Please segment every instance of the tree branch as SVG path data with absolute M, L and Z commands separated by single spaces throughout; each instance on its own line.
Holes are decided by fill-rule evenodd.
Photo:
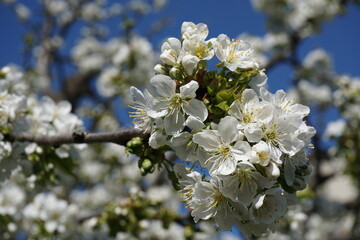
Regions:
M 99 71 L 95 70 L 91 70 L 93 71 L 82 72 L 76 73 L 68 77 L 64 80 L 63 79 L 64 82 L 62 90 L 62 94 L 65 98 L 66 100 L 70 102 L 73 107 L 73 111 L 74 110 L 76 109 L 77 101 L 79 98 L 90 94 L 89 84 L 88 84 L 91 79 L 99 73 Z
M 31 142 L 36 143 L 40 145 L 44 145 L 56 147 L 62 144 L 67 144 L 90 143 L 102 143 L 109 142 L 124 145 L 130 140 L 135 137 L 143 137 L 147 134 L 137 129 L 125 129 L 112 132 L 93 133 L 79 132 L 74 132 L 73 134 L 49 136 L 45 135 L 34 134 L 28 133 L 24 133 L 17 135 L 11 133 L 5 136 L 4 140 L 12 142 L 16 141 L 21 142 Z

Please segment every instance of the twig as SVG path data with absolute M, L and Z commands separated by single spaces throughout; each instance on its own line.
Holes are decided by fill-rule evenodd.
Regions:
M 128 141 L 135 137 L 143 137 L 147 134 L 137 129 L 125 129 L 112 132 L 93 133 L 79 132 L 74 132 L 73 134 L 49 136 L 45 135 L 27 133 L 23 133 L 19 135 L 16 135 L 11 133 L 5 136 L 4 140 L 12 142 L 16 141 L 21 142 L 32 142 L 36 143 L 40 145 L 44 145 L 56 147 L 62 144 L 67 144 L 90 143 L 103 143 L 107 142 L 116 143 L 121 145 L 125 145 Z

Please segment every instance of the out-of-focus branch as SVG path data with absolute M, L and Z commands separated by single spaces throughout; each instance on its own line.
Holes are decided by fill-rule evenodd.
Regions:
M 88 1 L 78 1 L 72 10 L 71 15 L 67 21 L 67 22 L 63 24 L 60 28 L 59 33 L 58 35 L 64 38 L 66 38 L 67 35 L 71 28 L 74 24 L 79 16 L 82 8 L 85 3 L 90 2 Z
M 75 132 L 72 134 L 51 136 L 35 134 L 27 133 L 23 133 L 19 135 L 13 134 L 9 134 L 5 136 L 5 140 L 12 142 L 16 141 L 21 142 L 31 142 L 36 143 L 40 145 L 44 145 L 56 147 L 62 144 L 92 143 L 103 143 L 107 142 L 121 144 L 119 145 L 124 145 L 130 140 L 135 137 L 143 137 L 147 135 L 144 132 L 136 129 L 125 129 L 112 132 L 93 133 L 79 132 Z
M 275 56 L 268 61 L 264 68 L 268 71 L 272 68 L 279 64 L 283 62 L 287 62 L 291 64 L 291 65 L 295 67 L 299 66 L 299 63 L 297 59 L 297 51 L 298 47 L 302 40 L 296 31 L 289 36 L 289 52 L 278 56 Z
M 42 51 L 39 57 L 39 61 L 41 61 L 37 64 L 42 67 L 39 69 L 40 73 L 45 76 L 51 79 L 51 64 L 53 60 L 53 51 L 48 42 L 51 38 L 51 35 L 54 28 L 54 21 L 50 13 L 44 7 L 44 21 L 42 24 L 41 29 L 40 40 L 40 44 Z
M 288 57 L 285 55 L 279 55 L 281 56 L 277 56 L 270 59 L 267 63 L 264 68 L 268 71 L 270 70 L 278 64 L 287 60 Z
M 88 84 L 91 79 L 98 74 L 98 71 L 89 71 L 87 72 L 80 72 L 70 76 L 65 79 L 62 91 L 63 97 L 67 100 L 74 106 L 76 105 L 77 100 L 85 95 L 87 95 L 91 93 L 89 88 L 89 84 Z

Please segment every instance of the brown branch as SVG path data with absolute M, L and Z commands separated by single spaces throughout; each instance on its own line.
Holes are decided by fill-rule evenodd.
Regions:
M 49 136 L 45 135 L 34 134 L 28 133 L 24 133 L 17 135 L 11 133 L 5 136 L 5 141 L 9 141 L 12 142 L 16 141 L 21 142 L 32 142 L 36 143 L 40 145 L 44 145 L 56 147 L 62 144 L 67 144 L 90 143 L 103 143 L 107 142 L 116 143 L 121 145 L 125 145 L 128 141 L 135 137 L 143 137 L 147 134 L 137 129 L 124 129 L 112 132 L 93 133 L 79 132 L 74 132 L 73 134 Z
M 99 71 L 95 70 L 92 71 L 76 73 L 70 76 L 63 80 L 64 82 L 62 90 L 62 94 L 65 98 L 67 100 L 72 104 L 74 110 L 76 108 L 77 102 L 78 99 L 86 95 L 90 95 L 89 82 L 93 77 L 97 75 Z

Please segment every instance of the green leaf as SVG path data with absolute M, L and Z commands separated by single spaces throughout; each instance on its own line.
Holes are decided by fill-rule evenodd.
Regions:
M 219 62 L 221 63 L 216 64 L 216 68 L 223 68 L 225 66 L 224 62 Z
M 221 91 L 216 94 L 216 99 L 218 103 L 225 101 L 229 103 L 231 103 L 234 99 L 234 93 L 233 89 L 226 89 Z
M 211 96 L 215 95 L 216 91 L 216 85 L 213 83 L 209 84 L 207 87 L 207 91 L 210 96 Z
M 228 101 L 224 101 L 220 103 L 215 106 L 225 111 L 227 111 L 229 108 L 229 106 L 227 102 Z
M 203 60 L 202 60 L 198 63 L 200 69 L 201 68 L 206 68 L 208 66 L 207 61 Z

